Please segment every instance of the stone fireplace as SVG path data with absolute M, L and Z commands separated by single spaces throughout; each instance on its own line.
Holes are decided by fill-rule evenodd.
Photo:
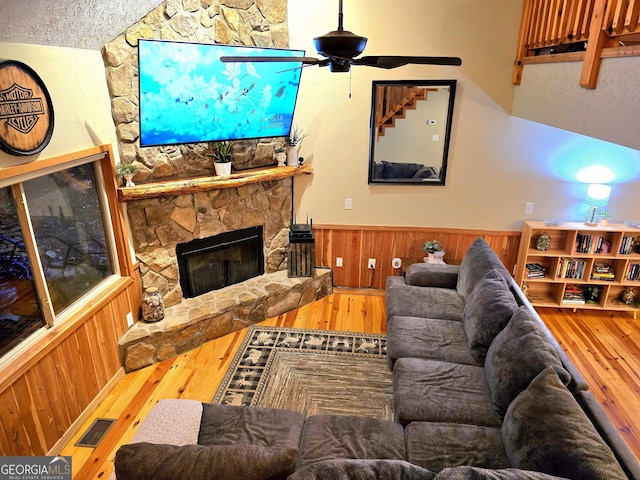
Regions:
M 330 293 L 332 289 L 331 271 L 320 269 L 315 277 L 287 278 L 288 231 L 292 200 L 292 177 L 300 173 L 280 174 L 290 167 L 273 168 L 259 179 L 216 186 L 205 180 L 206 188 L 194 188 L 194 184 L 213 176 L 210 145 L 197 144 L 144 148 L 139 146 L 138 77 L 137 43 L 139 38 L 288 48 L 287 0 L 165 0 L 105 46 L 103 53 L 108 87 L 111 95 L 112 114 L 118 137 L 120 161 L 134 164 L 138 170 L 134 180 L 142 194 L 129 197 L 120 190 L 118 198 L 126 204 L 130 230 L 143 288 L 156 287 L 162 295 L 166 307 L 164 320 L 156 323 L 137 322 L 119 341 L 123 364 L 128 371 L 138 369 L 196 347 L 206 341 L 291 310 Z M 179 266 L 180 245 L 240 230 L 262 228 L 263 274 L 229 286 L 192 296 L 191 286 L 186 287 Z M 273 157 L 277 139 L 241 140 L 234 144 L 234 171 L 248 173 L 259 166 L 267 170 L 276 165 Z
M 176 245 L 176 253 L 181 289 L 185 298 L 191 298 L 259 276 L 264 273 L 263 228 L 259 226 L 233 231 L 201 239 L 197 239 Z

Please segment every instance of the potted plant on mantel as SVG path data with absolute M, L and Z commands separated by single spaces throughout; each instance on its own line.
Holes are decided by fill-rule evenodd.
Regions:
M 433 263 L 444 264 L 444 260 L 445 252 L 444 248 L 438 240 L 426 241 L 423 247 L 423 250 L 428 253 L 428 256 L 423 258 L 426 263 Z
M 127 163 L 121 162 L 117 164 L 116 169 L 117 174 L 123 178 L 124 182 L 124 186 L 131 187 L 136 186 L 132 180 L 132 179 L 139 170 L 135 164 L 131 163 Z
M 207 155 L 213 158 L 216 175 L 224 177 L 228 177 L 231 173 L 231 169 L 233 157 L 231 148 L 234 143 L 233 141 L 219 141 L 211 143 L 212 153 Z
M 287 166 L 299 166 L 298 150 L 303 139 L 308 135 L 296 126 L 294 126 L 291 131 L 288 137 L 285 138 L 285 142 L 287 146 Z

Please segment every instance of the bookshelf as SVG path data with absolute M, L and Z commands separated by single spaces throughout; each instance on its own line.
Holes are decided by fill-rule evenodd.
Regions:
M 577 309 L 581 308 L 632 312 L 635 319 L 640 307 L 640 254 L 638 248 L 640 241 L 640 229 L 629 227 L 623 224 L 611 224 L 607 226 L 590 227 L 578 222 L 563 222 L 556 226 L 549 226 L 542 222 L 525 222 L 521 238 L 514 277 L 529 299 L 533 306 Z M 549 248 L 541 251 L 536 248 L 537 240 L 544 232 L 549 236 Z M 631 288 L 637 296 L 630 304 L 623 301 L 624 294 Z

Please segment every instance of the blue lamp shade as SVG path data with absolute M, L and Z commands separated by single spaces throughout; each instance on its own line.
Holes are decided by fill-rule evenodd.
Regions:
M 589 184 L 587 191 L 587 197 L 585 203 L 591 206 L 596 207 L 603 207 L 607 206 L 609 198 L 611 191 L 611 186 L 603 184 Z
M 599 209 L 607 206 L 611 190 L 611 186 L 603 184 L 589 184 L 587 191 L 587 197 L 585 202 L 589 207 L 586 215 L 585 224 L 589 226 L 595 226 L 598 224 L 599 216 Z

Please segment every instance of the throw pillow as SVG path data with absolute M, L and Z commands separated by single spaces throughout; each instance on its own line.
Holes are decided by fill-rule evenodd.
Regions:
M 501 272 L 497 269 L 489 269 L 475 286 L 465 302 L 462 318 L 463 325 L 468 342 L 471 355 L 479 362 L 484 362 L 488 348 L 496 336 L 507 324 L 518 306 Z
M 246 445 L 214 446 L 192 445 L 180 446 L 146 443 L 136 443 L 121 446 L 116 453 L 114 465 L 117 480 L 207 480 L 215 478 L 227 480 L 278 480 L 286 477 L 294 472 L 297 454 L 296 449 L 284 450 L 276 450 L 263 447 Z
M 413 480 L 433 480 L 435 476 L 433 472 L 405 461 L 399 460 L 378 460 L 332 459 L 311 464 L 296 471 L 286 480 L 394 480 L 398 479 Z
M 503 417 L 507 408 L 516 396 L 525 389 L 536 376 L 548 366 L 552 366 L 556 371 L 564 384 L 568 385 L 571 379 L 570 374 L 564 369 L 560 360 L 552 346 L 548 341 L 540 324 L 525 306 L 521 306 L 515 313 L 507 325 L 496 337 L 489 347 L 485 361 L 485 376 L 492 400 L 498 414 Z
M 618 463 L 612 451 L 599 435 L 595 428 L 570 392 L 565 387 L 552 367 L 546 367 L 511 404 L 507 410 L 502 427 L 503 441 L 506 453 L 513 467 L 521 469 L 532 470 L 576 480 L 622 480 L 627 478 Z
M 435 480 L 562 480 L 562 477 L 553 476 L 538 472 L 516 469 L 498 469 L 494 470 L 468 466 L 447 468 L 443 470 L 436 476 Z
M 408 178 L 412 178 L 417 171 L 424 166 L 423 164 L 409 163 L 394 162 L 382 161 L 385 168 L 385 178 L 389 179 Z

